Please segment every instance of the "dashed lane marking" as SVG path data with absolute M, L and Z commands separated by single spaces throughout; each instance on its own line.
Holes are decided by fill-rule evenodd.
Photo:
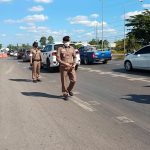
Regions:
M 82 100 L 75 96 L 73 97 L 71 97 L 71 101 L 72 101 L 82 108 L 87 111 L 92 112 L 93 112 L 97 110 L 90 105 L 92 104 L 89 104 L 89 103 Z
M 100 105 L 102 104 L 96 101 L 89 101 L 87 102 L 91 104 L 89 105 L 97 106 L 95 105 Z
M 112 77 L 120 77 L 125 78 L 130 81 L 138 81 L 149 82 L 150 84 L 150 80 L 149 80 L 146 78 L 139 78 L 131 77 L 127 75 L 123 74 L 116 74 L 112 72 L 107 72 L 99 70 L 94 70 L 90 68 L 79 67 L 81 71 L 82 70 L 87 70 L 89 72 L 95 72 L 99 74 L 100 75 L 110 75 Z
M 134 121 L 130 119 L 125 116 L 119 116 L 115 118 L 118 120 L 116 121 L 119 121 L 121 123 L 133 123 Z

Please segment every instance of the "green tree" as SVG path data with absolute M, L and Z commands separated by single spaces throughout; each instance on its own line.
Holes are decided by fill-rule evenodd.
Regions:
M 124 39 L 120 39 L 122 40 L 119 40 L 115 42 L 116 44 L 115 50 L 116 49 L 118 51 L 120 51 L 124 49 Z
M 94 39 L 93 39 L 87 43 L 91 44 L 89 45 L 97 45 L 98 41 L 97 41 Z
M 42 46 L 46 45 L 46 40 L 47 40 L 45 36 L 41 37 L 40 41 L 39 41 L 41 45 Z
M 141 46 L 137 39 L 134 37 L 136 36 L 131 34 L 127 37 L 126 42 L 126 48 L 127 52 L 133 52 L 135 50 L 139 49 Z
M 150 33 L 150 11 L 148 10 L 144 10 L 146 11 L 142 12 L 142 14 L 137 14 L 139 15 L 132 16 L 128 19 L 125 20 L 129 23 L 126 24 L 127 27 L 131 27 L 130 29 L 130 33 L 129 31 L 128 35 L 130 38 L 130 35 L 134 35 L 137 40 L 143 45 L 148 45 L 150 41 L 150 35 L 149 37 Z
M 48 40 L 48 44 L 50 44 L 54 43 L 54 40 L 52 36 L 49 36 L 47 40 Z
M 2 48 L 2 44 L 0 44 L 0 50 Z

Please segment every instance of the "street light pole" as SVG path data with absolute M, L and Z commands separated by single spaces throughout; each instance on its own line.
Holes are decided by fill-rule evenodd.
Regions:
M 102 6 L 101 7 L 102 11 L 101 9 L 102 17 L 102 52 L 104 48 L 103 37 L 103 0 L 100 1 L 102 1 Z
M 126 48 L 126 40 L 125 42 L 126 38 L 126 32 L 125 34 L 126 30 L 125 25 L 125 18 L 126 20 L 125 15 L 126 10 L 125 9 L 125 5 L 124 7 L 124 54 L 125 56 Z

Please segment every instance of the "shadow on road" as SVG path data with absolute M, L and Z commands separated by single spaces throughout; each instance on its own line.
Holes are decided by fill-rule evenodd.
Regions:
M 142 76 L 150 77 L 150 71 L 148 70 L 141 70 L 135 69 L 131 71 L 125 71 L 125 69 L 123 68 L 120 68 L 116 69 L 112 69 L 113 72 L 123 73 L 131 75 L 141 75 L 139 76 L 143 75 Z
M 150 104 L 150 95 L 141 95 L 133 94 L 129 94 L 131 95 L 126 95 L 126 98 L 120 98 L 123 99 L 130 101 L 134 101 L 138 103 Z
M 23 95 L 28 96 L 41 97 L 51 98 L 62 99 L 62 96 L 60 95 L 61 96 L 49 94 L 40 92 L 21 92 Z
M 32 80 L 28 79 L 9 79 L 10 81 L 23 82 L 32 82 Z
M 150 87 L 150 85 L 146 85 L 148 86 L 142 86 L 145 87 Z

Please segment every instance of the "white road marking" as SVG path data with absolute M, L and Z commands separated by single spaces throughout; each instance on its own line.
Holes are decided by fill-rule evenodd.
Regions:
M 14 68 L 14 66 L 11 67 L 4 73 L 7 74 L 11 73 Z
M 85 102 L 84 101 L 80 99 L 75 96 L 73 97 L 71 97 L 71 101 L 72 101 L 82 108 L 87 111 L 92 112 L 96 111 L 97 110 L 92 107 L 92 105 L 91 107 L 89 103 Z
M 122 123 L 133 123 L 134 121 L 130 119 L 125 116 L 120 116 L 116 117 L 117 120 Z
M 101 105 L 102 104 L 96 101 L 89 101 L 87 102 L 91 104 L 89 105 L 95 105 L 93 106 L 97 105 Z
M 121 77 L 125 78 L 130 81 L 137 81 L 150 82 L 150 80 L 149 80 L 146 78 L 139 78 L 131 77 L 125 74 L 116 74 L 112 72 L 107 72 L 99 70 L 94 70 L 91 68 L 78 67 L 82 70 L 87 70 L 89 72 L 95 72 L 101 75 L 111 75 L 113 77 Z

